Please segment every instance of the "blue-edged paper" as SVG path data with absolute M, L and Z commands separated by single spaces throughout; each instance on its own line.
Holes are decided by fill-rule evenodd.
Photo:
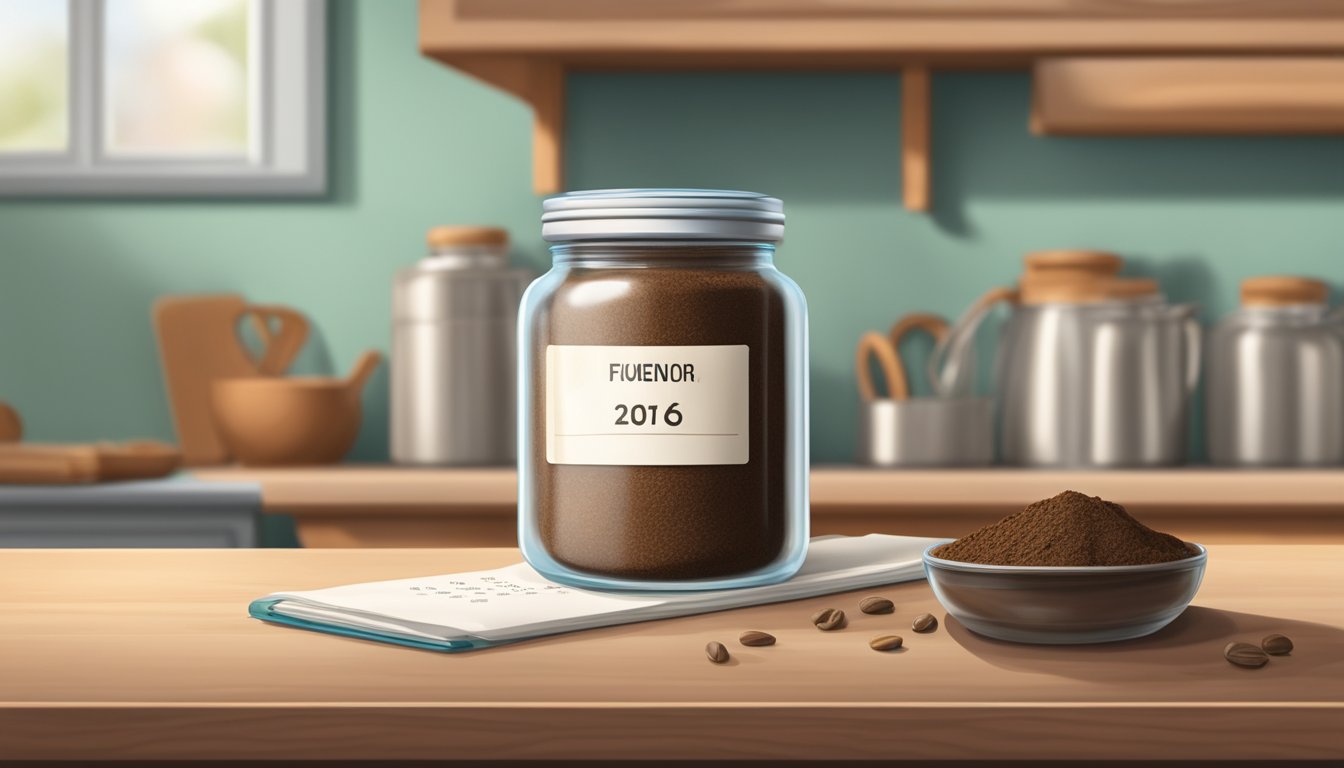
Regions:
M 860 537 L 821 537 L 811 541 L 805 562 L 797 574 L 785 582 L 748 588 L 681 593 L 601 592 L 550 582 L 524 563 L 486 571 L 409 578 L 312 590 L 274 593 L 249 604 L 249 615 L 262 621 L 341 636 L 443 652 L 461 652 L 547 635 L 606 626 L 661 619 L 805 598 L 923 578 L 922 551 L 945 540 L 874 534 Z

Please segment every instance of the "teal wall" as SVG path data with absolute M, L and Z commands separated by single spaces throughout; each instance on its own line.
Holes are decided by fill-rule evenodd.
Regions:
M 1131 271 L 1159 275 L 1173 299 L 1201 302 L 1207 319 L 1231 308 L 1239 278 L 1263 272 L 1297 272 L 1344 280 L 1344 138 L 1040 139 L 1027 134 L 1028 77 L 1018 73 L 940 73 L 934 80 L 934 214 L 913 214 L 900 208 L 899 78 L 875 74 L 744 74 L 578 75 L 569 79 L 569 186 L 703 186 L 753 189 L 783 197 L 788 215 L 787 240 L 777 263 L 804 287 L 812 309 L 814 459 L 841 462 L 851 454 L 854 416 L 853 344 L 861 330 L 886 327 L 898 314 L 919 308 L 955 315 L 984 289 L 1011 280 L 1023 251 L 1051 247 L 1113 248 L 1135 261 Z M 416 3 L 333 1 L 331 24 L 331 192 L 325 198 L 302 200 L 80 200 L 0 201 L 0 397 L 19 407 L 35 440 L 172 437 L 149 321 L 150 302 L 164 293 L 238 291 L 257 301 L 290 303 L 311 315 L 319 336 L 299 362 L 303 371 L 345 370 L 366 347 L 388 348 L 391 275 L 420 254 L 424 229 L 445 222 L 499 222 L 516 234 L 519 261 L 542 269 L 547 259 L 537 236 L 538 199 L 530 192 L 530 113 L 511 98 L 420 57 L 416 50 Z M 386 374 L 369 388 L 367 422 L 354 458 L 386 457 Z

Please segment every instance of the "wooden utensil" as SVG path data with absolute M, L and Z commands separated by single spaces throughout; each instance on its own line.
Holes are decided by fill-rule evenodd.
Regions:
M 906 335 L 915 330 L 924 330 L 932 336 L 935 342 L 941 342 L 947 335 L 949 327 L 945 319 L 930 313 L 910 313 L 893 324 L 886 338 L 875 332 L 865 333 L 860 339 L 856 355 L 856 370 L 861 397 L 865 400 L 878 399 L 868 363 L 870 355 L 876 359 L 887 383 L 888 399 L 902 400 L 909 399 L 910 391 L 908 377 L 899 353 L 899 345 Z
M 900 358 L 900 344 L 909 333 L 916 330 L 923 330 L 931 336 L 936 345 L 943 343 L 949 332 L 949 323 L 941 317 L 932 313 L 914 312 L 906 315 L 895 322 L 889 330 L 888 335 L 892 348 L 898 358 L 899 372 L 902 383 L 908 393 L 909 386 L 908 375 Z
M 229 455 L 214 423 L 210 403 L 212 382 L 218 379 L 280 374 L 284 372 L 305 343 L 309 333 L 309 324 L 301 314 L 285 307 L 248 305 L 242 296 L 234 294 L 195 296 L 172 296 L 161 298 L 153 308 L 153 320 L 176 432 L 186 466 L 218 465 L 228 462 Z M 246 317 L 251 318 L 264 344 L 260 357 L 253 359 L 238 337 L 238 323 Z
M 348 452 L 356 437 L 362 420 L 361 393 L 369 377 L 381 362 L 381 354 L 370 350 L 361 357 L 348 377 L 252 377 L 223 379 L 213 382 L 211 403 L 217 426 L 231 454 L 243 465 L 253 466 L 323 464 L 337 462 Z
M 263 342 L 263 351 L 256 363 L 257 374 L 265 375 L 281 375 L 286 371 L 306 343 L 310 330 L 309 322 L 301 313 L 288 307 L 269 305 L 251 305 L 244 308 L 241 314 L 251 319 Z
M 856 352 L 856 371 L 859 391 L 862 399 L 868 401 L 879 399 L 870 371 L 869 362 L 870 356 L 875 359 L 886 381 L 889 399 L 903 400 L 909 397 L 908 386 L 900 359 L 888 338 L 877 332 L 870 331 L 863 334 L 860 338 Z
M 0 401 L 0 443 L 16 442 L 22 438 L 23 430 L 22 421 L 18 413 L 12 406 Z
M 174 425 L 185 464 L 189 466 L 220 464 L 227 462 L 228 453 L 213 424 L 209 402 L 211 382 L 217 379 L 255 375 L 256 366 L 237 339 L 235 323 L 247 304 L 240 295 L 226 295 L 165 297 L 156 302 L 153 311 L 153 322 L 158 340 L 161 363 L 171 405 Z
M 44 444 L 14 443 L 0 444 L 0 483 L 25 484 L 73 484 L 163 477 L 175 471 L 181 463 L 182 454 L 175 446 L 155 441 L 135 441 L 123 443 L 70 444 Z
M 358 400 L 367 381 L 372 374 L 382 362 L 382 355 L 374 350 L 368 350 L 358 359 L 345 381 L 346 392 L 349 397 Z

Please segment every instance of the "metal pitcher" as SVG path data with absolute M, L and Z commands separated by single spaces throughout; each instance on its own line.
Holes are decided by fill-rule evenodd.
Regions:
M 1242 282 L 1242 306 L 1222 320 L 1211 332 L 1208 347 L 1209 370 L 1207 389 L 1207 443 L 1211 463 L 1235 466 L 1323 466 L 1344 464 L 1344 307 L 1331 311 L 1326 304 L 1328 290 L 1324 283 L 1304 278 L 1256 277 Z
M 1051 251 L 1029 254 L 1018 289 L 994 288 L 971 307 L 935 351 L 932 374 L 941 395 L 954 395 L 967 386 L 971 335 L 996 303 L 1008 303 L 1013 310 L 1001 333 L 996 362 L 996 411 L 999 420 L 1001 459 L 1011 465 L 1042 467 L 1118 467 L 1171 465 L 1184 460 L 1189 401 L 1198 381 L 1200 365 L 1200 330 L 1193 305 L 1168 305 L 1153 280 L 1118 277 L 1123 260 L 1112 254 L 1088 251 Z
M 998 388 L 1002 458 L 1008 464 L 1042 467 L 1141 467 L 1179 464 L 1185 457 L 1188 407 L 1200 372 L 1200 329 L 1193 304 L 1169 305 L 1158 294 L 1081 303 L 1050 302 L 1018 305 L 1004 328 L 999 349 Z

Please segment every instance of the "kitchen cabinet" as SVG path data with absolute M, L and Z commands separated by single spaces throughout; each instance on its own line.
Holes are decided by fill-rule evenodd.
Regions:
M 0 548 L 44 547 L 49 548 L 118 547 L 149 548 L 222 547 L 255 547 L 258 543 L 258 517 L 262 503 L 258 486 L 245 482 L 198 482 L 176 479 L 53 486 L 25 485 L 0 485 Z
M 1344 470 L 1285 470 L 1239 471 L 1195 468 L 1158 470 L 1062 471 L 1007 469 L 943 470 L 882 470 L 841 466 L 818 466 L 811 473 L 812 535 L 880 533 L 958 537 L 1018 510 L 1027 503 L 1071 489 L 1119 501 L 1151 526 L 1203 543 L 1344 542 Z M 516 541 L 516 476 L 512 469 L 425 469 L 370 465 L 347 465 L 334 467 L 275 469 L 222 468 L 194 470 L 198 479 L 252 481 L 261 487 L 264 512 L 292 515 L 305 547 L 512 547 Z
M 569 0 L 421 0 L 419 46 L 424 54 L 521 98 L 534 109 L 533 178 L 539 194 L 563 190 L 565 74 L 579 71 L 736 70 L 902 71 L 902 167 L 905 205 L 912 210 L 927 210 L 931 202 L 930 69 L 1036 68 L 1038 109 L 1033 123 L 1044 132 L 1115 133 L 1344 132 L 1344 97 L 1337 86 L 1338 54 L 1344 50 L 1344 5 L 1328 0 L 973 0 L 951 3 L 941 0 L 640 0 Z M 1313 73 L 1304 81 L 1281 60 L 1290 55 Z M 1193 102 L 1170 94 L 1200 94 Z
M 266 625 L 245 616 L 248 600 L 278 590 L 498 567 L 519 560 L 513 549 L 345 551 L 271 550 L 48 552 L 17 551 L 0 558 L 0 584 L 28 584 L 33 588 L 0 590 L 0 681 L 0 756 L 17 761 L 325 761 L 597 759 L 925 760 L 1076 761 L 1088 760 L 1333 761 L 1344 759 L 1344 622 L 1336 599 L 1344 590 L 1344 546 L 1212 546 L 1203 589 L 1182 618 L 1150 638 L 1109 645 L 1044 647 L 986 641 L 944 616 L 924 581 L 873 590 L 551 637 L 466 654 L 442 655 Z M 1296 650 L 1255 671 L 1232 667 L 1222 658 L 1224 644 L 1278 632 L 1293 638 Z M 874 590 L 896 602 L 894 616 L 853 615 L 846 630 L 818 633 L 807 618 L 822 606 L 850 606 Z M 885 655 L 868 649 L 869 638 L 894 631 L 905 635 L 906 651 Z M 779 638 L 772 648 L 742 648 L 735 639 L 745 629 L 767 630 Z M 716 639 L 728 644 L 737 662 L 719 667 L 705 660 L 704 644 Z M 942 622 L 933 634 L 909 633 L 910 619 L 928 610 Z

